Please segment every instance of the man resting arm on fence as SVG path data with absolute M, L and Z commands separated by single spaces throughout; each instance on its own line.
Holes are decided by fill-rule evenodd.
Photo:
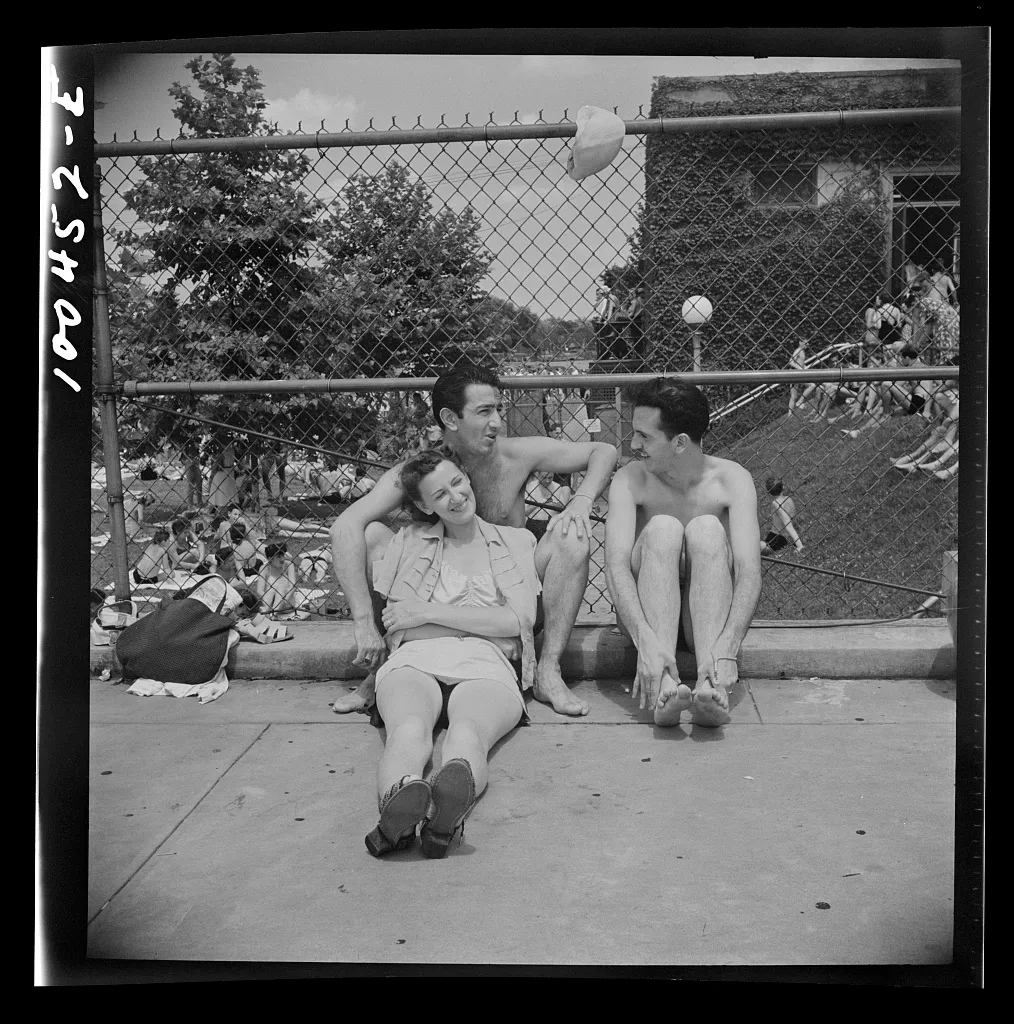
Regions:
M 657 726 L 676 726 L 683 710 L 689 708 L 696 724 L 713 727 L 730 721 L 728 692 L 738 679 L 737 657 L 760 596 L 760 544 L 755 484 L 749 472 L 735 462 L 706 455 L 700 445 L 711 418 L 705 396 L 697 387 L 680 381 L 659 378 L 631 388 L 627 399 L 634 405 L 631 446 L 636 458 L 617 472 L 610 488 L 606 535 L 606 575 L 620 626 L 634 642 L 639 656 L 631 696 L 652 709 Z M 679 680 L 674 653 L 680 640 L 696 655 L 697 677 L 694 691 Z
M 589 709 L 586 703 L 572 696 L 561 676 L 559 662 L 576 618 L 587 583 L 591 533 L 588 517 L 593 502 L 607 484 L 615 466 L 616 450 L 606 443 L 559 441 L 544 437 L 503 437 L 501 383 L 492 370 L 466 365 L 440 376 L 431 397 L 434 416 L 444 429 L 444 445 L 458 456 L 470 479 L 479 516 L 490 524 L 527 528 L 536 536 L 535 564 L 543 587 L 537 630 L 545 608 L 544 637 L 534 685 L 534 696 L 563 714 L 585 715 Z M 368 667 L 371 674 L 354 695 L 335 702 L 335 710 L 341 713 L 367 706 L 373 699 L 373 674 L 387 653 L 377 621 L 376 601 L 372 591 L 372 564 L 383 556 L 394 532 L 380 521 L 397 510 L 405 501 L 397 466 L 386 472 L 369 494 L 352 505 L 336 519 L 331 529 L 335 575 L 342 585 L 351 610 L 358 649 L 356 663 Z M 525 488 L 530 475 L 535 472 L 584 473 L 584 480 L 563 511 L 546 523 L 525 521 Z

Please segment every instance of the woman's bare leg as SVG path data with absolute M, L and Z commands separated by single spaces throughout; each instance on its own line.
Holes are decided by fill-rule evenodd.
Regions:
M 385 748 L 378 767 L 377 778 L 378 802 L 395 783 L 407 775 L 421 777 L 432 752 L 433 744 L 432 733 L 442 705 L 442 695 L 439 685 L 431 675 L 409 667 L 393 669 L 384 679 L 377 691 L 378 710 L 383 718 L 386 734 Z
M 493 679 L 476 679 L 458 683 L 452 689 L 448 704 L 448 728 L 443 747 L 443 762 L 458 758 L 468 761 L 473 775 L 476 796 L 483 792 L 488 782 L 488 770 L 487 759 L 490 748 L 517 725 L 523 713 L 523 703 L 503 683 Z

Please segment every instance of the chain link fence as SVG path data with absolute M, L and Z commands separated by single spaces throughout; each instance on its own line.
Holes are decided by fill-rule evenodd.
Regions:
M 285 542 L 305 607 L 328 617 L 348 614 L 330 563 L 327 525 L 392 463 L 437 441 L 425 383 L 461 360 L 495 366 L 505 384 L 507 432 L 607 441 L 629 459 L 630 409 L 619 386 L 629 374 L 699 372 L 714 415 L 705 451 L 743 463 L 757 480 L 762 537 L 767 536 L 760 618 L 885 618 L 934 609 L 944 554 L 957 546 L 957 396 L 960 168 L 957 111 L 941 109 L 734 118 L 632 118 L 620 153 L 607 169 L 577 184 L 565 172 L 576 125 L 566 115 L 558 122 L 447 125 L 326 133 L 101 143 L 97 148 L 106 267 L 97 312 L 108 323 L 124 498 L 125 553 L 132 591 L 158 591 L 141 580 L 210 567 L 241 579 L 271 542 Z M 92 488 L 92 586 L 113 590 L 116 574 L 100 417 L 96 404 Z M 603 564 L 604 525 L 596 523 L 584 614 L 610 613 Z M 547 518 L 580 481 L 552 476 L 529 481 L 530 513 Z

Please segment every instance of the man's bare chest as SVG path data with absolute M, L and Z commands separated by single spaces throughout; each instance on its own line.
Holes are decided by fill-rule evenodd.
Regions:
M 505 459 L 498 462 L 476 466 L 469 469 L 469 475 L 476 501 L 477 514 L 486 521 L 498 525 L 524 526 L 524 489 L 526 478 L 523 468 L 511 461 Z
M 711 515 L 718 518 L 728 528 L 728 498 L 723 489 L 710 483 L 699 486 L 685 492 L 681 492 L 667 486 L 650 475 L 645 473 L 646 479 L 638 490 L 638 532 L 648 520 L 657 515 L 667 515 L 676 518 L 685 526 L 693 519 L 703 515 Z

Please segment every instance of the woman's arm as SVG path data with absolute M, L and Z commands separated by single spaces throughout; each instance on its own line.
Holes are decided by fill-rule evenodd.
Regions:
M 521 635 L 520 623 L 514 611 L 507 605 L 478 607 L 447 605 L 434 602 L 424 602 L 415 599 L 389 602 L 383 614 L 383 623 L 387 631 L 408 630 L 428 623 L 457 630 L 464 633 L 490 637 L 511 637 Z
M 449 626 L 477 635 L 509 637 L 521 635 L 521 627 L 517 615 L 508 605 L 485 607 L 472 607 L 444 605 L 428 602 L 436 609 L 429 614 L 429 620 L 437 625 Z

